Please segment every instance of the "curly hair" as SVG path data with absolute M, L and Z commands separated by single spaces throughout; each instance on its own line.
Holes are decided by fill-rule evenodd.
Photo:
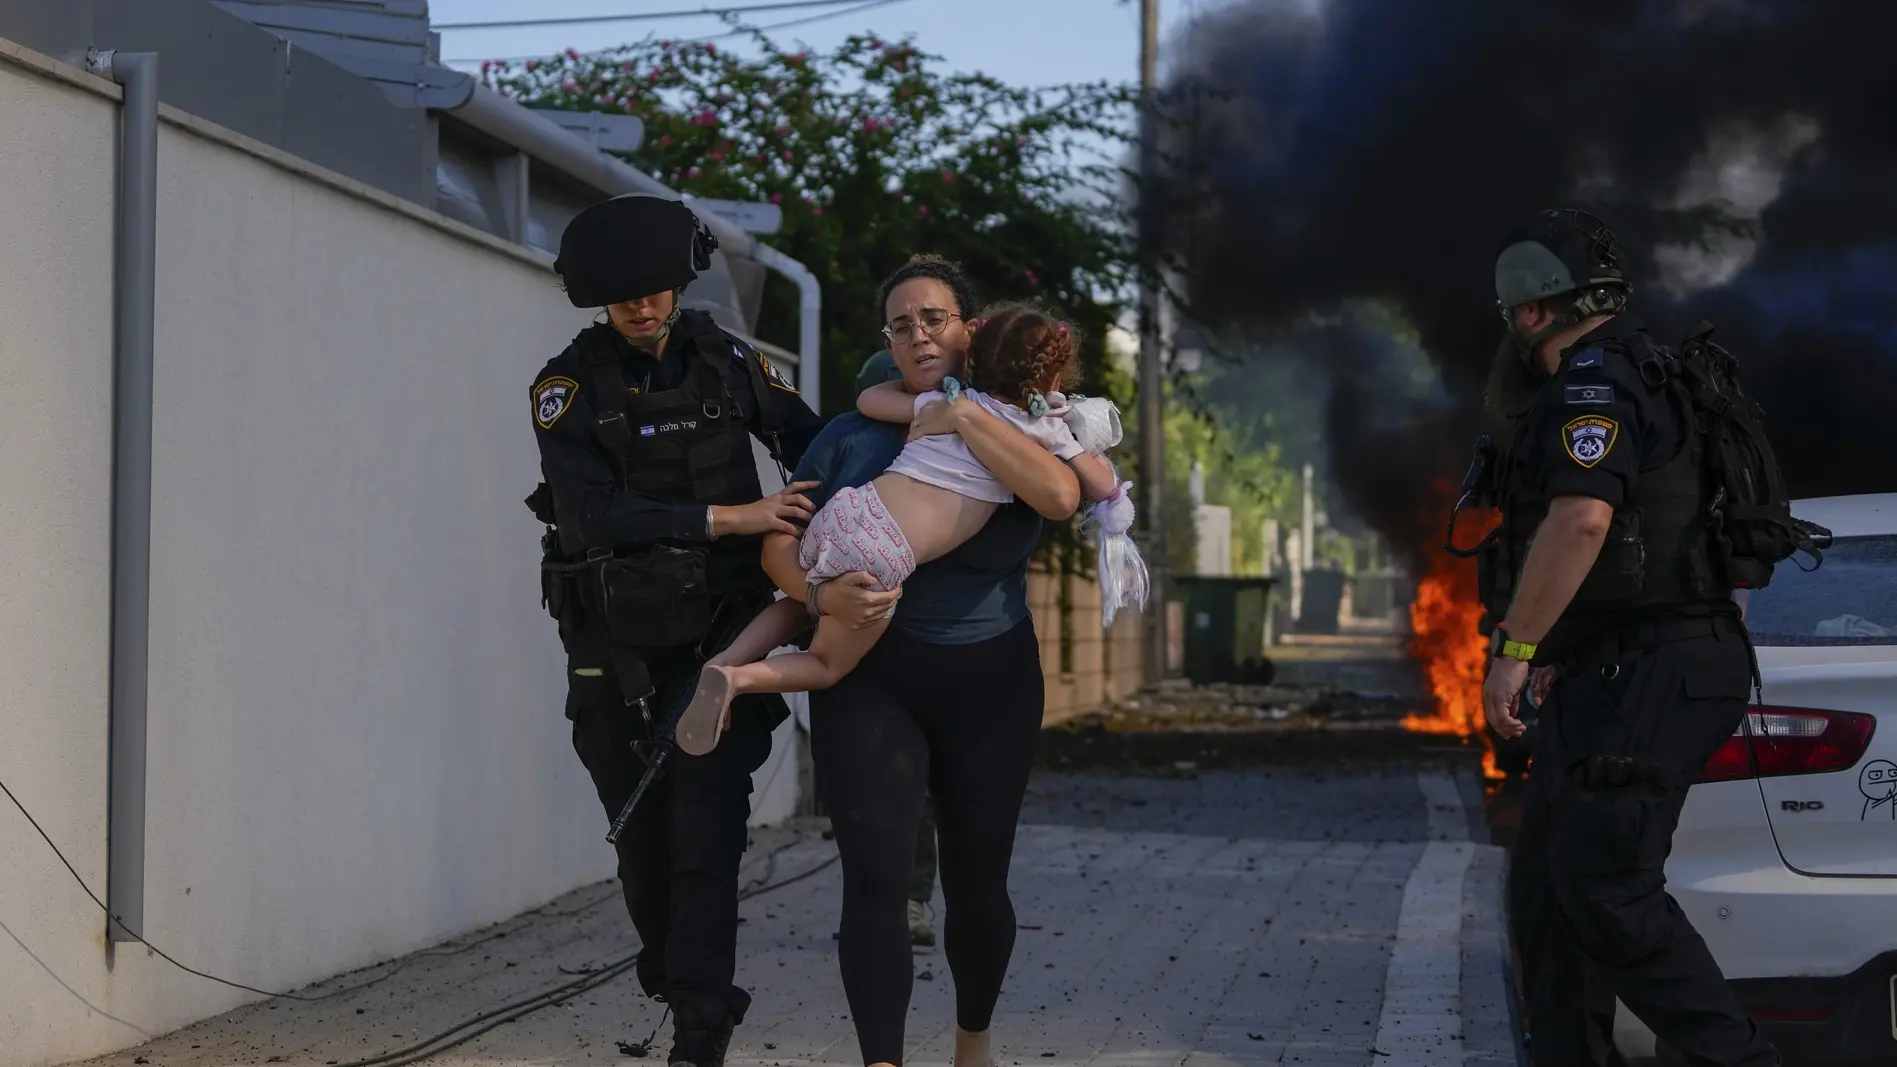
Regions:
M 1068 382 L 1077 364 L 1080 339 L 1078 330 L 1034 305 L 1013 302 L 994 305 L 982 311 L 971 342 L 967 368 L 970 386 L 1017 404 L 1025 403 L 1030 394 L 1056 391 Z
M 960 265 L 939 255 L 929 254 L 918 254 L 913 256 L 886 279 L 881 286 L 875 311 L 879 324 L 887 313 L 888 300 L 895 289 L 907 281 L 923 278 L 939 281 L 950 289 L 958 305 L 953 311 L 966 317 L 976 306 L 972 286 Z

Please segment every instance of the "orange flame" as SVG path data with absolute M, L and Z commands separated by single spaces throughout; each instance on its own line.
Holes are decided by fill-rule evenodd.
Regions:
M 1488 658 L 1488 643 L 1477 628 L 1483 611 L 1472 561 L 1462 560 L 1438 552 L 1432 570 L 1420 579 L 1410 611 L 1412 634 L 1409 651 L 1423 665 L 1436 703 L 1433 715 L 1412 714 L 1403 720 L 1403 728 L 1420 732 L 1458 735 L 1466 739 L 1480 738 L 1484 747 L 1483 768 L 1486 778 L 1501 778 L 1487 732 L 1481 694 Z

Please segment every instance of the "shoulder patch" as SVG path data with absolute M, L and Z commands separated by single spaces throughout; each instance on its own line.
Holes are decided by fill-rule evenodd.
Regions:
M 788 392 L 796 393 L 800 391 L 790 382 L 788 378 L 763 352 L 759 351 L 755 354 L 767 382 L 772 386 Z
M 1593 347 L 1575 356 L 1570 365 L 1570 369 L 1597 367 L 1601 366 L 1603 362 L 1603 350 L 1597 347 Z
M 545 379 L 535 385 L 531 391 L 538 425 L 543 429 L 551 429 L 570 407 L 574 393 L 578 387 L 578 383 L 568 377 L 554 376 Z
M 1584 468 L 1592 468 L 1601 462 L 1611 450 L 1618 438 L 1618 423 L 1612 419 L 1591 415 L 1574 419 L 1562 427 L 1562 442 L 1565 450 L 1571 459 Z
M 1564 385 L 1564 403 L 1570 405 L 1608 405 L 1614 401 L 1614 393 L 1611 385 L 1602 384 L 1598 385 Z

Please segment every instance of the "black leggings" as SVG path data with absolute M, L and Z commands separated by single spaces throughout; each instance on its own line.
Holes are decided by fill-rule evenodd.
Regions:
M 831 819 L 841 858 L 844 886 L 839 944 L 842 975 L 865 1063 L 901 1063 L 913 975 L 912 949 L 906 915 L 925 791 L 934 798 L 944 910 L 944 945 L 956 992 L 958 1026 L 973 1033 L 988 1029 L 1017 932 L 1007 883 L 1016 829 L 1042 721 L 1044 690 L 1036 632 L 1030 619 L 1000 637 L 969 645 L 930 645 L 891 628 L 856 669 L 833 688 L 811 694 L 812 748 L 820 794 Z

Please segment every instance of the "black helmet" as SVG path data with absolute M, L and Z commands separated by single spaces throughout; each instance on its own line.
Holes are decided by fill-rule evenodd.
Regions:
M 1595 215 L 1578 209 L 1548 209 L 1511 233 L 1504 241 L 1495 261 L 1495 284 L 1498 307 L 1505 320 L 1515 306 L 1567 293 L 1575 293 L 1573 322 L 1602 313 L 1616 313 L 1624 307 L 1631 290 L 1622 253 L 1612 231 Z
M 595 308 L 683 288 L 708 268 L 719 241 L 684 203 L 651 196 L 622 196 L 593 205 L 575 217 L 565 229 L 554 268 L 561 276 L 570 300 L 576 307 Z

